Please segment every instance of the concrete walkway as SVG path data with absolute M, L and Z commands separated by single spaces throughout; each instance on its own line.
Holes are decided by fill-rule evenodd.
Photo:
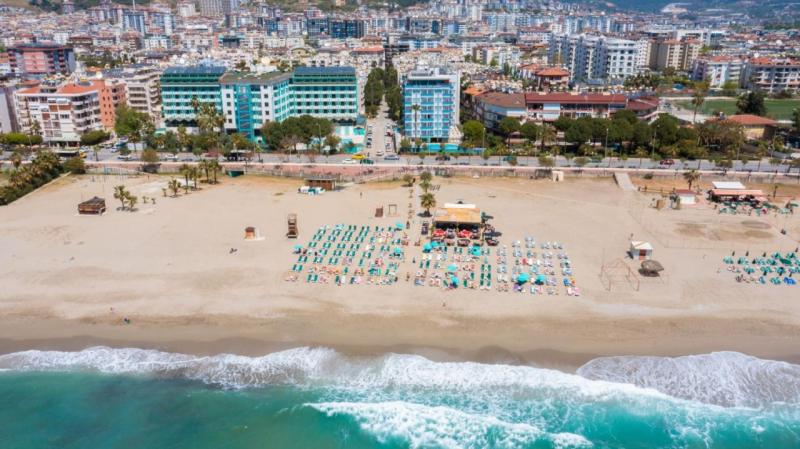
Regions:
M 636 187 L 633 184 L 628 174 L 623 172 L 615 172 L 614 177 L 615 181 L 620 188 L 626 191 L 636 191 Z

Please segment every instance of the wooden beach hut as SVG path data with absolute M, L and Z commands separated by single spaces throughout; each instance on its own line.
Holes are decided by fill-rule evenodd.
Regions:
M 99 215 L 103 214 L 106 210 L 106 204 L 104 199 L 96 196 L 88 200 L 78 204 L 78 213 L 84 215 Z
M 323 189 L 327 191 L 332 191 L 336 189 L 337 183 L 337 179 L 333 176 L 315 176 L 307 178 L 305 184 L 312 188 L 318 187 Z

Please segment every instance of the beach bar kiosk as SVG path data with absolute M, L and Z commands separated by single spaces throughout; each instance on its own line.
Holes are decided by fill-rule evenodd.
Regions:
M 433 225 L 434 229 L 455 229 L 456 231 L 467 230 L 475 233 L 479 233 L 483 225 L 481 211 L 473 204 L 451 203 L 445 203 L 444 206 L 435 210 L 433 216 Z
M 306 178 L 306 185 L 312 188 L 318 187 L 323 189 L 326 191 L 334 191 L 336 187 L 337 181 L 334 176 L 317 176 L 313 177 Z
M 653 249 L 652 245 L 648 242 L 638 241 L 631 241 L 629 251 L 630 257 L 635 260 L 650 260 L 652 257 Z
M 106 211 L 106 207 L 105 200 L 96 196 L 88 200 L 78 204 L 78 213 L 82 215 L 101 215 Z

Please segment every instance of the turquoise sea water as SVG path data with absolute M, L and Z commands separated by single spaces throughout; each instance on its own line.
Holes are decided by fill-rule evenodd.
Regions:
M 598 359 L 581 368 L 578 375 L 531 367 L 469 363 L 437 363 L 418 356 L 390 354 L 365 358 L 347 357 L 327 349 L 300 348 L 255 358 L 226 355 L 204 357 L 131 349 L 94 348 L 72 353 L 32 351 L 0 356 L 0 448 L 450 448 L 759 448 L 800 448 L 800 366 L 758 359 L 731 352 L 675 359 L 635 357 Z

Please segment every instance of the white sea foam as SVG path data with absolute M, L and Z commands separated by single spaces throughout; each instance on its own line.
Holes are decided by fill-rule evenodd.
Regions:
M 716 352 L 710 354 L 675 357 L 628 356 L 596 358 L 578 369 L 578 374 L 588 379 L 632 384 L 645 388 L 651 388 L 675 397 L 729 407 L 761 407 L 778 402 L 800 404 L 800 366 L 784 362 L 761 359 L 736 352 Z
M 162 377 L 186 378 L 230 388 L 242 388 L 269 385 L 324 385 L 365 389 L 400 388 L 428 388 L 444 391 L 458 392 L 465 391 L 531 394 L 537 392 L 596 401 L 624 399 L 629 402 L 636 399 L 667 398 L 661 393 L 624 384 L 589 380 L 582 377 L 557 371 L 523 366 L 495 365 L 469 362 L 447 363 L 434 362 L 420 356 L 392 354 L 376 357 L 347 357 L 327 348 L 299 348 L 273 353 L 260 357 L 247 357 L 227 354 L 203 357 L 132 348 L 116 349 L 105 347 L 94 347 L 76 352 L 40 351 L 24 351 L 0 356 L 0 367 L 18 370 L 94 370 L 105 373 L 126 374 L 145 374 Z
M 398 439 L 408 443 L 411 448 L 445 448 L 449 449 L 496 448 L 500 449 L 522 447 L 541 441 L 547 441 L 555 448 L 587 448 L 593 445 L 581 435 L 566 433 L 549 434 L 535 426 L 524 423 L 509 423 L 493 417 L 466 413 L 449 407 L 438 406 L 434 407 L 405 402 L 359 403 L 348 402 L 306 404 L 330 416 L 345 415 L 353 418 L 362 429 L 375 436 L 381 442 Z

